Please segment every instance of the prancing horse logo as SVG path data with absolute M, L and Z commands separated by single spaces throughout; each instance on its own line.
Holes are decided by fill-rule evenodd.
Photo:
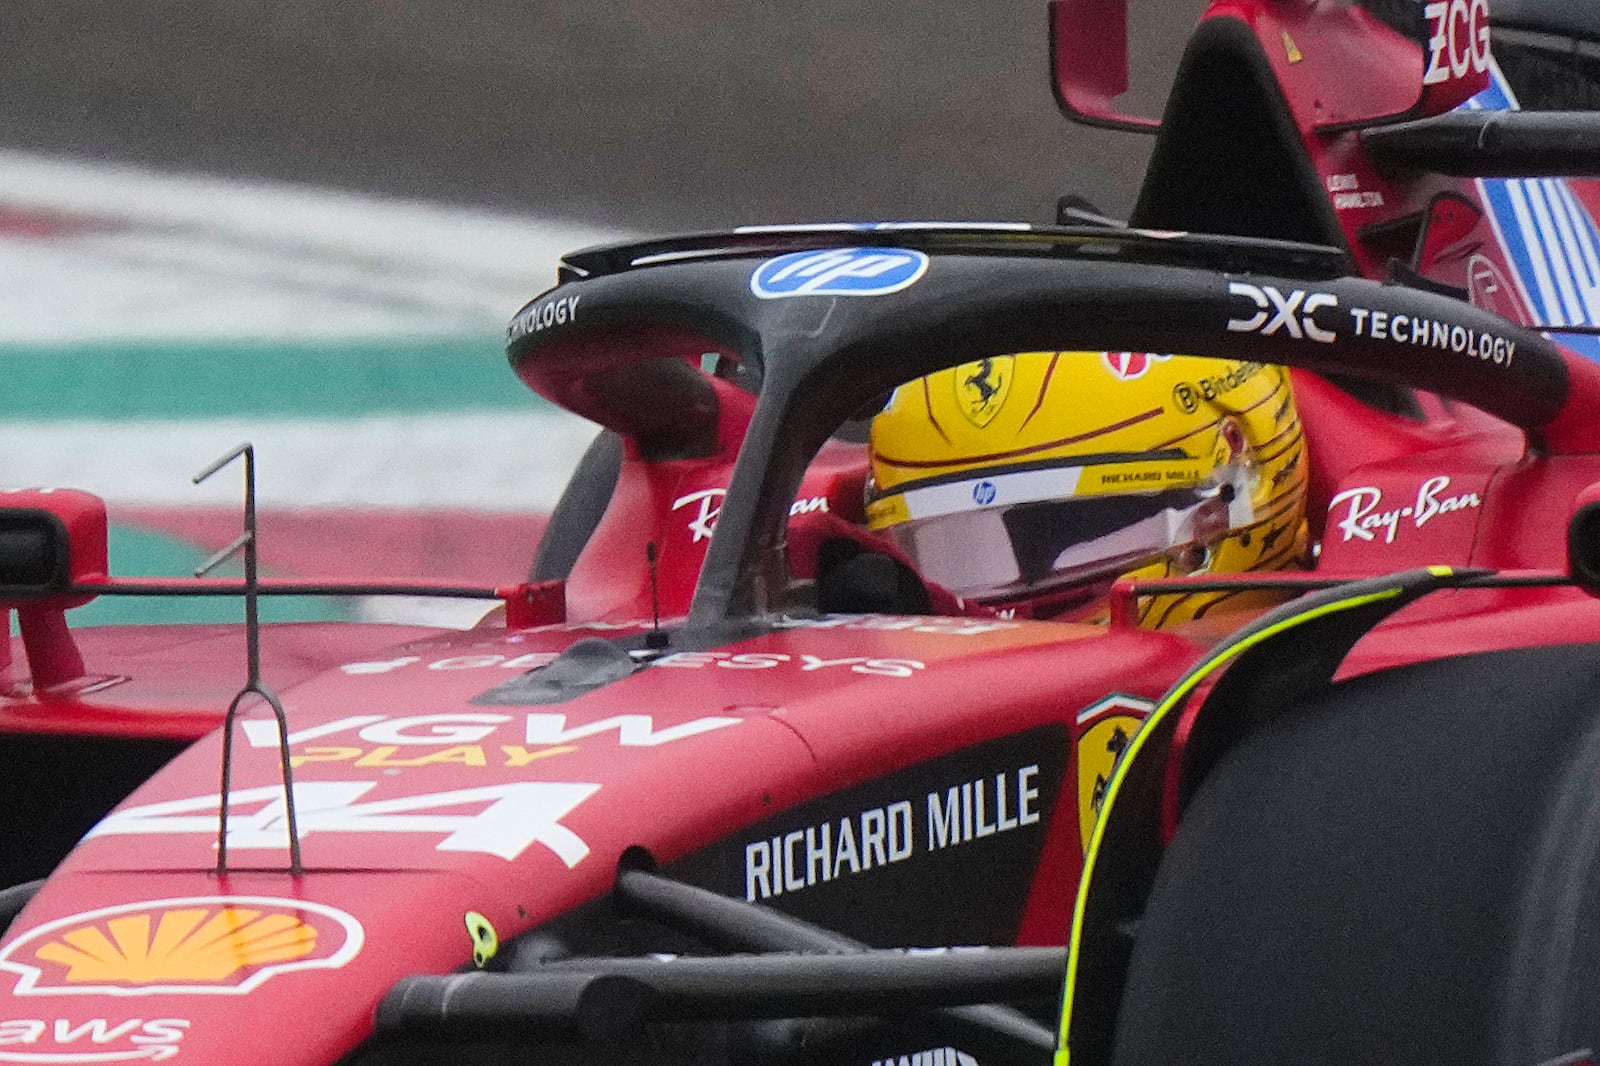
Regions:
M 1013 356 L 1000 356 L 964 365 L 956 370 L 956 386 L 958 406 L 967 419 L 978 428 L 986 427 L 998 414 L 1008 397 L 1013 377 Z

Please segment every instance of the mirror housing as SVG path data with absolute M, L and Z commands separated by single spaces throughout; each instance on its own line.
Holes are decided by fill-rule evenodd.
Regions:
M 69 591 L 75 586 L 105 580 L 108 568 L 108 543 L 106 507 L 100 498 L 78 490 L 45 490 L 0 491 L 0 607 L 49 606 L 62 609 L 84 605 L 94 598 L 92 593 Z
M 1054 90 L 1059 105 L 1070 118 L 1083 124 L 1135 132 L 1154 133 L 1159 129 L 1160 119 L 1121 113 L 1114 102 L 1129 90 L 1128 0 L 1050 0 L 1048 7 L 1050 56 Z
M 84 664 L 65 621 L 65 610 L 92 602 L 95 594 L 83 590 L 83 585 L 106 581 L 108 566 L 108 523 L 103 499 L 77 490 L 32 489 L 0 492 L 0 612 L 8 622 L 8 637 L 0 645 L 0 694 L 16 697 L 64 691 L 66 686 L 83 683 Z M 10 616 L 16 610 L 30 675 L 26 681 L 10 677 L 11 656 Z

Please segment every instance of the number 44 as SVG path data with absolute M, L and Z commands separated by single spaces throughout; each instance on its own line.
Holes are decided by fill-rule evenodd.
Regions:
M 512 861 L 535 842 L 555 853 L 570 869 L 589 854 L 589 845 L 559 821 L 601 788 L 598 784 L 538 782 L 514 782 L 394 799 L 358 802 L 377 783 L 368 781 L 320 781 L 297 783 L 294 790 L 298 830 L 301 839 L 320 833 L 403 833 L 444 835 L 434 847 L 439 851 L 484 853 Z M 210 795 L 117 809 L 91 831 L 87 836 L 217 834 L 220 795 Z M 233 791 L 229 797 L 229 849 L 284 848 L 286 836 L 284 791 L 276 785 Z

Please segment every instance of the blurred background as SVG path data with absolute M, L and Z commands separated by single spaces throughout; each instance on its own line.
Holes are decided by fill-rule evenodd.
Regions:
M 1058 196 L 1078 193 L 1113 215 L 1129 209 L 1150 140 L 1075 127 L 1059 114 L 1050 88 L 1045 0 L 906 0 L 898 5 L 640 0 L 9 0 L 0 11 L 0 354 L 0 488 L 66 484 L 103 494 L 112 508 L 114 571 L 181 574 L 239 530 L 240 472 L 231 469 L 196 488 L 189 476 L 244 439 L 257 445 L 263 563 L 276 574 L 428 576 L 501 583 L 525 575 L 545 516 L 594 429 L 545 406 L 508 373 L 498 337 L 522 302 L 551 284 L 561 251 L 618 237 L 761 222 L 908 219 L 1053 220 Z M 101 602 L 76 613 L 78 622 L 150 615 L 149 603 Z M 372 604 L 327 604 L 312 612 L 373 615 Z M 237 603 L 178 608 L 233 619 Z M 1193 15 L 1166 17 L 1175 50 Z

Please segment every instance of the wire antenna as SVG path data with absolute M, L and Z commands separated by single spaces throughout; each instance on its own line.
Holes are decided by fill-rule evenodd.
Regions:
M 658 550 L 657 545 L 653 540 L 646 543 L 646 553 L 649 571 L 652 612 L 652 628 L 646 637 L 646 647 L 653 649 L 665 648 L 669 642 L 668 636 L 660 629 L 659 610 L 658 565 Z
M 243 550 L 247 662 L 247 681 L 228 706 L 223 725 L 223 749 L 219 803 L 219 823 L 217 873 L 220 877 L 227 872 L 227 846 L 230 799 L 233 728 L 236 715 L 246 698 L 254 693 L 272 707 L 278 728 L 280 765 L 283 784 L 292 876 L 298 877 L 303 873 L 291 768 L 286 714 L 279 699 L 260 679 L 256 489 L 253 445 L 246 441 L 191 478 L 197 485 L 242 456 L 244 460 L 244 530 L 234 541 L 210 557 L 193 573 L 200 578 Z

